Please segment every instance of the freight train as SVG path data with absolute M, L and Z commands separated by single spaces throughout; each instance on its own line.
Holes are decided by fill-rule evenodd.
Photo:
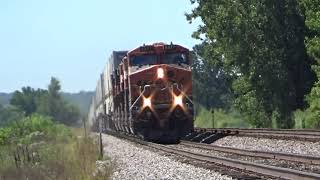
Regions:
M 142 45 L 130 51 L 113 51 L 107 62 L 103 72 L 99 78 L 89 111 L 88 118 L 89 123 L 94 131 L 99 131 L 103 132 L 112 131 L 118 133 L 128 133 L 139 137 L 147 141 L 160 142 L 175 142 L 193 130 L 193 117 L 194 113 L 192 97 L 192 86 L 191 57 L 188 49 L 180 45 L 174 44 L 155 43 L 151 45 Z

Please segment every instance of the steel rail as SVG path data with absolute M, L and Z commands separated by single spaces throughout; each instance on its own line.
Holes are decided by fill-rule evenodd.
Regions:
M 320 157 L 316 157 L 309 155 L 290 154 L 286 153 L 274 152 L 264 151 L 248 150 L 235 148 L 212 145 L 206 144 L 187 141 L 181 141 L 181 145 L 198 148 L 207 150 L 223 152 L 224 153 L 230 153 L 239 155 L 243 156 L 247 156 L 264 158 L 282 160 L 291 161 L 310 164 L 313 165 L 320 165 Z
M 233 135 L 242 136 L 253 137 L 272 138 L 279 139 L 292 140 L 290 139 L 305 141 L 317 142 L 320 141 L 320 131 L 314 130 L 292 130 L 280 129 L 282 130 L 276 129 L 251 129 L 231 128 L 196 128 L 195 127 L 194 132 L 200 133 L 205 132 L 220 133 L 226 135 Z
M 261 175 L 265 175 L 274 177 L 278 178 L 289 179 L 300 179 L 309 180 L 320 179 L 320 174 L 305 172 L 286 168 L 270 166 L 268 165 L 258 164 L 250 162 L 238 160 L 229 159 L 229 158 L 218 157 L 200 154 L 187 151 L 169 147 L 164 145 L 157 144 L 149 142 L 143 141 L 135 137 L 130 137 L 126 135 L 114 133 L 108 133 L 110 134 L 142 145 L 168 153 L 173 154 L 187 158 L 199 161 L 222 165 L 228 167 L 246 171 L 250 171 Z
M 297 135 L 303 135 L 307 136 L 309 135 L 316 136 L 320 136 L 320 130 L 310 129 L 303 130 L 301 129 L 274 129 L 256 128 L 251 129 L 243 128 L 195 128 L 196 131 L 203 131 L 222 132 L 229 132 L 248 133 L 262 133 L 279 134 L 284 135 L 282 134 Z
M 151 143 L 147 146 L 165 152 L 173 154 L 200 161 L 203 161 L 211 163 L 218 164 L 238 169 L 250 171 L 260 174 L 274 177 L 278 178 L 291 179 L 300 179 L 309 180 L 320 179 L 320 174 L 305 172 L 291 169 L 266 165 L 253 163 L 245 161 L 229 159 L 229 158 L 218 157 L 205 155 L 191 152 L 174 148 L 172 148 L 161 145 Z

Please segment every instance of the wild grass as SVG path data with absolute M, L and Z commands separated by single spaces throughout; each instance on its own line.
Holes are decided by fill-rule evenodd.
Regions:
M 195 125 L 196 127 L 209 128 L 216 127 L 214 128 L 233 127 L 249 127 L 249 126 L 244 120 L 239 113 L 235 112 L 236 111 L 226 112 L 220 109 L 214 109 L 214 111 L 212 114 L 212 110 L 209 110 L 201 106 L 197 108 L 197 113 L 195 119 Z
M 212 111 L 207 109 L 202 106 L 197 107 L 197 112 L 195 118 L 195 127 L 210 128 L 214 127 L 217 128 L 229 127 L 248 128 L 252 128 L 249 123 L 247 123 L 241 115 L 237 112 L 233 110 L 229 112 L 224 111 L 220 109 L 214 109 L 214 113 L 212 113 Z M 317 117 L 312 113 L 307 110 L 303 111 L 298 109 L 293 114 L 294 125 L 294 129 L 305 129 L 303 128 L 311 129 L 316 127 L 320 127 L 320 120 L 316 121 Z M 272 118 L 272 128 L 278 128 L 275 118 Z
M 303 111 L 299 109 L 295 111 L 293 115 L 295 123 L 295 127 L 294 128 L 298 129 L 302 129 L 306 128 L 307 129 L 319 129 L 320 127 L 320 119 L 319 121 L 320 114 L 316 114 L 315 112 L 311 112 L 310 108 Z
M 32 180 L 78 180 L 109 179 L 112 173 L 113 167 L 112 163 L 110 162 L 105 166 L 99 166 L 99 172 L 96 163 L 99 158 L 99 149 L 95 140 L 91 137 L 84 135 L 84 132 L 81 128 L 75 129 L 68 128 L 62 125 L 49 122 L 51 120 L 37 116 L 30 119 L 24 120 L 18 125 L 21 129 L 17 129 L 17 124 L 6 128 L 14 128 L 9 131 L 1 130 L 11 134 L 7 136 L 2 135 L 7 139 L 2 138 L 3 142 L 0 146 L 0 180 Z M 25 131 L 11 133 L 16 130 L 20 131 L 25 128 Z M 52 127 L 47 126 L 48 122 Z

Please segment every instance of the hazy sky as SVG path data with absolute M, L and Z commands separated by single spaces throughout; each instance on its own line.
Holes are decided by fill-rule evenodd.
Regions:
M 61 80 L 63 91 L 76 92 L 80 90 L 94 90 L 98 76 L 102 71 L 105 63 L 112 50 L 126 50 L 134 48 L 144 43 L 173 41 L 191 48 L 197 41 L 191 38 L 191 34 L 196 29 L 197 24 L 188 24 L 183 13 L 191 11 L 192 7 L 189 0 L 0 0 L 0 92 L 10 92 L 27 85 L 37 88 L 46 88 L 52 75 Z

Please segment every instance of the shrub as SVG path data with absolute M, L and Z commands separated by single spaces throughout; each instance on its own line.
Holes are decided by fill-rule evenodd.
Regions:
M 313 111 L 309 108 L 304 111 L 300 110 L 295 111 L 294 114 L 295 124 L 295 128 L 307 128 L 309 129 L 318 128 L 319 130 L 320 126 L 320 118 L 319 120 L 320 115 L 318 114 L 320 111 Z
M 214 114 L 211 113 L 213 112 L 209 110 L 201 106 L 200 106 L 197 111 L 198 112 L 195 119 L 195 123 L 196 127 L 210 128 L 213 127 L 219 128 L 228 127 L 248 127 L 249 125 L 242 119 L 240 114 L 234 111 L 226 112 L 220 109 L 214 109 Z M 214 120 L 214 126 L 213 123 L 213 118 Z
M 103 171 L 97 172 L 96 163 L 99 158 L 98 146 L 92 138 L 83 137 L 83 133 L 81 133 L 81 130 L 77 129 L 77 135 L 73 134 L 74 131 L 64 125 L 55 123 L 48 117 L 35 114 L 14 122 L 8 126 L 0 129 L 0 179 L 35 179 L 33 180 L 66 179 L 74 180 L 81 179 L 107 179 L 111 175 L 112 169 L 111 162 L 108 166 L 104 166 Z M 82 136 L 75 136 L 81 134 Z
M 70 130 L 66 127 L 60 124 L 54 123 L 50 117 L 40 115 L 34 114 L 30 116 L 17 121 L 13 122 L 4 128 L 0 128 L 0 145 L 5 145 L 21 143 L 22 144 L 30 144 L 35 137 L 35 135 L 41 135 L 48 140 L 61 139 L 59 140 L 70 138 L 72 134 Z

